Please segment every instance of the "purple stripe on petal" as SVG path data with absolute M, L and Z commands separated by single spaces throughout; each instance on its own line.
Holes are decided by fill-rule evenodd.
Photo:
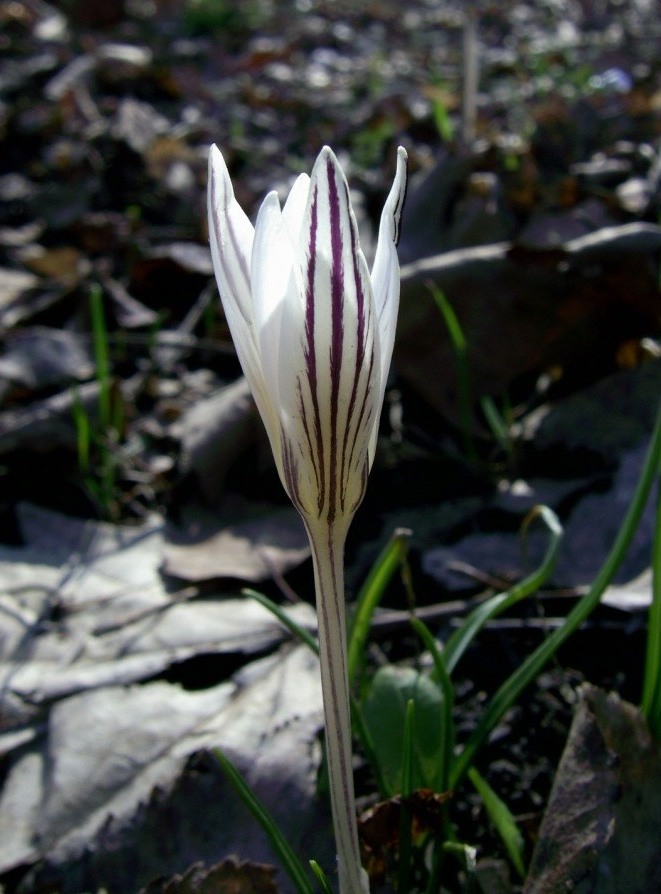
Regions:
M 307 439 L 310 453 L 314 468 L 318 492 L 318 511 L 321 516 L 325 494 L 325 470 L 323 460 L 322 430 L 319 406 L 316 347 L 315 342 L 315 281 L 318 226 L 318 200 L 317 189 L 315 185 L 310 214 L 310 225 L 308 245 L 305 321 L 305 354 L 306 368 L 314 415 L 311 432 L 302 396 L 300 396 L 301 416 Z M 301 391 L 299 382 L 299 396 Z
M 352 473 L 353 456 L 357 437 L 362 428 L 366 401 L 372 376 L 368 376 L 366 389 L 363 393 L 359 417 L 356 423 L 354 419 L 361 373 L 365 362 L 365 356 L 368 320 L 366 314 L 366 298 L 363 287 L 363 282 L 358 261 L 358 247 L 355 229 L 352 225 L 350 229 L 351 245 L 351 255 L 353 259 L 353 275 L 357 308 L 357 344 L 354 362 L 353 379 L 351 385 L 346 423 L 346 430 L 343 438 L 341 468 L 341 478 L 342 484 L 340 498 L 342 511 L 345 510 L 344 500 L 346 493 L 346 484 Z M 349 447 L 349 425 L 354 422 L 353 438 Z M 343 183 L 347 201 L 349 202 L 347 186 Z M 368 303 L 367 310 L 371 309 Z
M 339 396 L 344 344 L 344 282 L 342 225 L 341 210 L 335 168 L 330 157 L 327 160 L 327 171 L 329 194 L 329 206 L 331 242 L 331 345 L 330 352 L 331 398 L 330 416 L 331 436 L 329 463 L 330 470 L 328 518 L 331 522 L 335 518 L 338 502 L 338 471 L 337 467 L 338 435 L 337 431 Z
M 354 462 L 363 462 L 363 457 L 355 455 L 359 434 L 367 430 L 371 430 L 373 422 L 372 417 L 374 410 L 373 402 L 369 402 L 369 398 L 373 380 L 375 355 L 372 347 L 369 357 L 369 364 L 366 376 L 366 383 L 362 392 L 358 414 L 349 451 L 349 456 L 347 466 L 347 478 L 354 473 Z M 352 508 L 353 512 L 358 506 L 362 498 L 367 482 L 366 476 L 358 501 Z

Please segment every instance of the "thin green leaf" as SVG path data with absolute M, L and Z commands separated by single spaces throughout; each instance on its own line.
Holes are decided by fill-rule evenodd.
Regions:
M 379 555 L 373 565 L 359 593 L 354 614 L 350 626 L 348 640 L 348 670 L 350 685 L 354 686 L 364 661 L 365 646 L 368 638 L 371 620 L 375 610 L 394 574 L 402 565 L 406 558 L 411 532 L 405 529 L 397 529 Z
M 80 469 L 85 476 L 89 474 L 90 468 L 91 426 L 89 416 L 82 404 L 78 390 L 74 388 L 73 391 L 72 410 L 76 432 L 77 456 Z
M 492 822 L 504 845 L 512 864 L 522 880 L 525 876 L 524 853 L 524 839 L 510 810 L 475 767 L 471 767 L 468 771 L 468 775 L 484 804 L 486 810 Z
M 103 307 L 103 299 L 101 289 L 98 285 L 94 285 L 90 292 L 90 310 L 94 359 L 95 357 L 95 372 L 99 387 L 98 405 L 99 409 L 99 424 L 104 431 L 110 428 L 112 420 L 111 409 L 110 380 L 110 365 L 109 360 L 107 330 Z
M 429 281 L 427 285 L 444 320 L 454 349 L 457 364 L 459 397 L 459 411 L 468 459 L 474 462 L 478 459 L 473 437 L 473 418 L 467 342 L 458 318 L 451 304 L 444 293 L 433 281 Z
M 269 611 L 291 632 L 303 643 L 306 645 L 317 655 L 319 654 L 319 646 L 316 637 L 296 622 L 276 603 L 263 594 L 249 588 L 243 588 L 242 593 L 258 602 Z
M 515 604 L 538 590 L 551 574 L 557 560 L 562 538 L 563 529 L 555 513 L 547 506 L 539 506 L 534 508 L 524 522 L 524 531 L 534 518 L 541 518 L 549 530 L 551 537 L 545 554 L 539 567 L 513 588 L 486 601 L 471 612 L 460 626 L 449 638 L 444 647 L 444 662 L 448 673 L 452 674 L 459 660 L 481 628 L 490 620 L 507 610 Z
M 598 604 L 605 589 L 612 581 L 629 547 L 637 529 L 655 479 L 661 454 L 661 408 L 658 413 L 645 462 L 637 486 L 613 545 L 593 584 L 568 615 L 563 625 L 552 632 L 546 639 L 522 664 L 495 693 L 473 732 L 455 760 L 450 781 L 452 789 L 458 784 L 472 764 L 476 753 L 500 719 L 521 693 L 536 677 L 562 644 L 581 626 Z
M 480 404 L 484 415 L 489 427 L 497 442 L 505 454 L 511 459 L 514 453 L 514 449 L 511 436 L 505 420 L 502 414 L 498 409 L 492 397 L 488 395 L 484 395 L 480 400 Z
M 234 789 L 263 829 L 283 867 L 299 894 L 314 894 L 314 889 L 301 862 L 274 821 L 261 801 L 249 788 L 241 775 L 220 749 L 216 749 L 215 754 L 223 771 Z
M 314 860 L 310 860 L 309 863 L 311 869 L 321 888 L 322 894 L 334 894 L 334 893 L 326 875 L 320 865 Z
M 661 738 L 661 494 L 657 494 L 656 523 L 652 549 L 652 600 L 648 614 L 648 627 L 642 701 L 641 710 L 647 721 L 652 735 L 657 739 Z

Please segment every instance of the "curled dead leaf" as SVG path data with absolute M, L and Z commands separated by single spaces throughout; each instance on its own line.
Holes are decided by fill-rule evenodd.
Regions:
M 175 875 L 168 879 L 157 879 L 141 890 L 140 894 L 278 894 L 279 890 L 273 879 L 275 867 L 246 861 L 240 862 L 231 857 L 207 869 L 202 863 L 195 863 L 184 873 Z

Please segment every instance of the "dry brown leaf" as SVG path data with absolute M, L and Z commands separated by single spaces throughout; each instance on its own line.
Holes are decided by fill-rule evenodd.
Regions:
M 171 879 L 155 881 L 142 890 L 139 894 L 278 894 L 279 889 L 274 880 L 274 867 L 250 862 L 240 862 L 233 858 L 229 858 L 208 869 L 201 863 L 194 864 L 182 875 L 175 875 Z
M 661 744 L 652 740 L 645 721 L 638 709 L 616 696 L 586 684 L 583 690 L 544 819 L 524 890 L 526 894 L 550 894 L 570 890 L 576 894 L 623 894 L 630 891 L 639 894 L 658 894 L 661 884 Z

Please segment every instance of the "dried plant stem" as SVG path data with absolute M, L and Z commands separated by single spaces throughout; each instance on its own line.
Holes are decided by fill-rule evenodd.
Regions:
M 336 523 L 324 521 L 313 527 L 308 523 L 308 533 L 312 550 L 316 592 L 321 676 L 325 723 L 326 752 L 331 799 L 331 805 L 338 863 L 340 894 L 366 894 L 369 889 L 366 874 L 361 866 L 357 829 L 355 797 L 353 778 L 349 686 L 348 681 L 344 581 L 344 547 L 347 530 L 346 519 Z

